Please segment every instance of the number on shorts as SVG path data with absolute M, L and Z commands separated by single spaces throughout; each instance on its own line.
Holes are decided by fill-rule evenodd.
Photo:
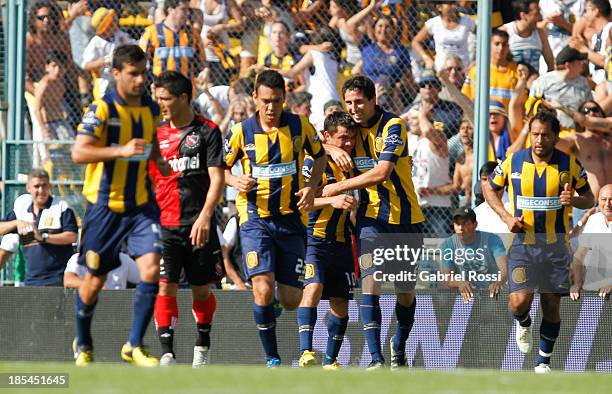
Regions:
M 297 261 L 297 263 L 295 267 L 295 272 L 301 275 L 305 274 L 304 273 L 304 260 L 300 258 L 298 258 Z
M 355 287 L 356 285 L 356 280 L 355 273 L 353 272 L 350 273 L 346 272 L 345 273 L 349 287 Z

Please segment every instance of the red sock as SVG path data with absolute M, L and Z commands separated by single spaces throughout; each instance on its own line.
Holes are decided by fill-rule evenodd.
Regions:
M 192 305 L 192 311 L 197 324 L 211 324 L 216 308 L 216 299 L 213 293 L 211 292 L 209 297 L 205 300 L 194 299 Z
M 178 308 L 176 296 L 166 296 L 158 295 L 156 299 L 154 311 L 154 318 L 155 324 L 157 329 L 164 327 L 168 327 L 172 329 L 175 327 L 178 319 Z

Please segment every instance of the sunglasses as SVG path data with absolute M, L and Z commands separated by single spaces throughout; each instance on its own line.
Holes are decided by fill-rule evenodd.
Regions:
M 421 88 L 434 88 L 439 89 L 440 87 L 440 85 L 436 83 L 423 83 L 418 86 Z
M 37 19 L 40 21 L 44 21 L 46 19 L 50 19 L 50 15 L 37 15 L 36 18 Z
M 602 112 L 599 108 L 595 107 L 584 107 L 583 109 L 583 113 L 586 114 L 592 113 L 595 114 L 602 114 Z
M 460 67 L 454 67 L 453 66 L 445 68 L 445 70 L 450 72 L 451 71 L 453 70 L 457 72 L 462 72 L 462 68 Z

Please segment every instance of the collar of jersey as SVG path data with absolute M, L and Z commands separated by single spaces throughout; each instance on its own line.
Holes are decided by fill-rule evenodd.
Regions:
M 245 121 L 247 127 L 251 129 L 255 133 L 265 133 L 257 120 L 259 112 L 258 110 L 256 113 Z M 287 126 L 288 122 L 288 118 L 289 116 L 287 112 L 283 111 L 280 118 L 278 129 Z
M 383 111 L 382 108 L 377 105 L 376 106 L 376 115 L 368 122 L 367 127 L 369 129 L 371 128 L 379 122 L 383 115 Z
M 124 100 L 119 94 L 116 88 L 112 88 L 107 94 L 116 102 L 120 105 L 123 106 L 128 106 L 125 102 Z M 150 106 L 151 100 L 150 96 L 146 95 L 148 94 L 143 94 L 142 98 L 141 99 L 141 105 L 139 106 Z
M 43 209 L 47 209 L 51 207 L 53 199 L 52 195 L 51 197 L 50 195 L 49 198 L 45 204 Z M 33 212 L 33 206 L 34 202 L 32 202 L 29 206 L 27 210 L 27 212 Z

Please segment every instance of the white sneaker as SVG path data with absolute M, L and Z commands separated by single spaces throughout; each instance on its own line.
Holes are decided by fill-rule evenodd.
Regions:
M 522 353 L 526 354 L 531 350 L 532 342 L 532 337 L 531 326 L 527 327 L 522 327 L 517 320 L 515 321 L 516 327 L 516 342 L 519 349 Z
M 547 364 L 541 363 L 533 369 L 536 374 L 546 374 L 551 373 L 551 369 L 549 365 Z
M 192 366 L 194 368 L 200 368 L 206 366 L 209 362 L 208 358 L 209 352 L 209 348 L 204 346 L 195 346 L 194 349 L 194 354 Z
M 173 354 L 171 353 L 166 353 L 161 356 L 159 363 L 160 366 L 170 366 L 176 364 L 176 360 Z

